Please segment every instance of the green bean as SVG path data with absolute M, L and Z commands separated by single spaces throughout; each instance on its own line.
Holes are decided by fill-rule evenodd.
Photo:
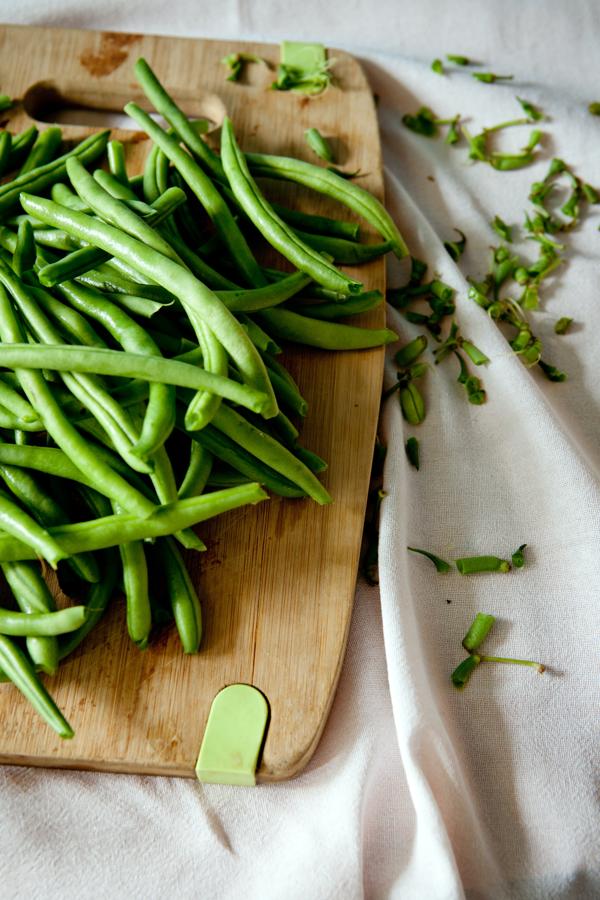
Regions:
M 69 554 L 46 529 L 42 527 L 26 512 L 7 495 L 4 491 L 0 491 L 0 525 L 5 532 L 29 544 L 36 554 L 45 559 L 55 570 L 59 561 L 66 558 Z
M 136 209 L 140 203 L 135 193 L 129 186 L 128 182 L 120 181 L 113 173 L 100 169 L 96 169 L 93 173 L 94 179 L 103 189 L 111 194 L 115 198 L 125 202 L 131 203 L 133 209 Z M 145 204 L 146 207 L 150 208 L 150 204 Z
M 351 350 L 371 348 L 398 341 L 398 336 L 390 329 L 368 329 L 313 319 L 288 310 L 280 309 L 270 309 L 255 313 L 259 320 L 274 332 L 277 337 L 315 347 L 332 350 Z
M 170 136 L 142 110 L 135 103 L 128 103 L 124 111 L 135 120 L 167 156 L 206 210 L 245 279 L 254 287 L 264 284 L 262 273 L 226 203 L 210 179 L 197 164 L 179 145 L 176 139 Z
M 116 256 L 124 256 L 142 272 L 175 292 L 188 313 L 196 313 L 210 323 L 211 330 L 235 361 L 245 383 L 268 395 L 263 414 L 267 417 L 277 413 L 276 401 L 262 360 L 240 325 L 214 294 L 185 269 L 159 254 L 149 254 L 146 247 L 140 242 L 109 225 L 91 219 L 83 214 L 63 209 L 50 201 L 23 194 L 20 199 L 26 210 L 54 225 L 61 223 L 78 237 L 96 244 Z
M 36 253 L 33 231 L 31 224 L 27 221 L 19 223 L 16 243 L 12 265 L 20 278 L 25 271 L 33 269 Z
M 34 143 L 21 169 L 19 174 L 23 175 L 37 168 L 45 165 L 53 160 L 60 146 L 62 139 L 62 130 L 58 127 L 49 127 L 40 133 Z
M 226 117 L 222 127 L 222 159 L 224 168 L 237 201 L 267 241 L 296 267 L 324 286 L 347 294 L 356 293 L 361 289 L 362 285 L 342 274 L 322 256 L 298 238 L 294 231 L 279 218 L 259 190 L 249 171 L 244 157 L 236 143 L 230 119 Z
M 108 162 L 110 171 L 123 185 L 128 186 L 128 179 L 125 160 L 124 146 L 121 141 L 112 140 L 108 142 L 107 148 Z
M 139 378 L 151 382 L 157 382 L 210 391 L 259 413 L 263 413 L 267 401 L 265 395 L 254 389 L 223 376 L 219 376 L 190 365 L 156 356 L 149 356 L 105 349 L 63 344 L 20 344 L 0 345 L 0 364 L 5 367 L 20 369 L 48 369 L 61 372 L 90 373 L 130 378 Z
M 24 420 L 17 417 L 9 410 L 0 405 L 0 427 L 9 430 L 15 430 L 24 433 L 43 431 L 44 429 L 43 423 L 39 420 Z
M 217 295 L 230 310 L 236 312 L 251 312 L 281 304 L 296 294 L 311 282 L 311 278 L 303 272 L 295 272 L 276 283 L 263 287 L 248 290 L 216 291 Z
M 139 58 L 135 65 L 135 74 L 146 96 L 161 115 L 169 122 L 178 138 L 182 141 L 195 156 L 199 158 L 218 180 L 225 180 L 222 166 L 218 156 L 212 151 L 199 135 L 192 124 L 166 91 L 148 64 L 143 58 Z
M 353 265 L 359 265 L 371 261 L 384 255 L 392 249 L 392 245 L 389 240 L 382 243 L 372 244 L 363 244 L 350 241 L 338 237 L 325 235 L 317 235 L 294 229 L 295 234 L 309 246 L 321 253 L 325 253 L 332 257 L 333 261 L 338 264 Z
M 239 321 L 245 328 L 250 339 L 256 348 L 262 353 L 266 353 L 274 355 L 281 353 L 281 349 L 271 336 L 264 331 L 254 320 L 244 313 L 238 313 L 237 316 Z
M 300 307 L 295 307 L 292 311 L 303 314 L 308 313 L 312 319 L 328 320 L 329 321 L 362 313 L 378 307 L 383 301 L 383 294 L 376 290 L 357 295 L 348 299 L 342 303 L 338 302 L 311 304 L 304 304 Z
M 10 171 L 17 168 L 27 156 L 38 135 L 38 130 L 35 126 L 31 126 L 19 134 L 12 136 L 11 147 L 5 171 Z
M 0 609 L 0 634 L 15 636 L 35 637 L 54 636 L 73 631 L 82 625 L 86 616 L 86 608 L 82 606 L 75 606 L 57 611 L 46 613 L 23 613 Z
M 148 570 L 142 541 L 120 542 L 119 549 L 123 573 L 123 583 L 126 600 L 126 619 L 129 636 L 140 649 L 146 649 L 152 623 L 148 587 Z
M 93 161 L 102 155 L 105 149 L 109 132 L 105 131 L 92 135 L 84 140 L 69 152 L 46 164 L 21 175 L 0 187 L 0 215 L 5 216 L 19 203 L 19 194 L 25 190 L 34 192 L 47 190 L 53 183 L 62 179 L 65 175 L 67 160 L 74 157 L 80 158 L 82 162 L 88 163 Z
M 178 498 L 183 499 L 200 495 L 204 489 L 211 471 L 213 460 L 212 454 L 199 444 L 192 441 L 190 447 L 190 460 L 183 479 L 178 490 Z
M 278 216 L 294 228 L 306 232 L 343 238 L 353 241 L 359 240 L 359 225 L 355 223 L 312 214 L 308 214 L 297 210 L 290 209 L 272 201 L 271 205 Z
M 308 405 L 305 399 L 301 395 L 297 387 L 292 385 L 276 371 L 270 368 L 267 363 L 267 369 L 279 403 L 283 404 L 290 410 L 303 418 L 307 415 L 308 409 Z
M 259 482 L 267 488 L 280 496 L 293 498 L 306 496 L 306 492 L 287 479 L 230 439 L 213 426 L 209 425 L 198 432 L 188 432 L 188 436 L 216 458 L 226 463 L 244 476 L 246 480 L 240 483 L 247 483 L 248 479 Z M 213 470 L 208 483 L 213 484 L 215 475 Z
M 327 162 L 331 163 L 335 162 L 334 154 L 329 143 L 320 133 L 315 127 L 305 130 L 304 134 L 306 141 L 315 154 Z
M 93 485 L 93 479 L 77 467 L 61 449 L 49 447 L 27 446 L 5 443 L 0 443 L 0 464 L 7 466 L 20 467 L 37 471 L 57 477 L 76 481 L 89 485 Z
M 202 613 L 198 597 L 186 567 L 173 541 L 168 538 L 156 543 L 166 580 L 168 594 L 176 625 L 184 653 L 197 653 L 202 634 Z
M 71 653 L 80 644 L 102 617 L 114 590 L 116 582 L 118 568 L 115 551 L 109 550 L 100 554 L 102 577 L 95 583 L 90 586 L 85 605 L 87 612 L 86 620 L 78 629 L 66 635 L 61 636 L 58 641 L 59 647 L 59 660 L 63 659 Z
M 214 426 L 277 472 L 297 485 L 318 503 L 322 505 L 331 502 L 331 498 L 325 488 L 315 477 L 312 472 L 286 448 L 254 427 L 235 411 L 223 404 L 213 419 Z
M 157 155 L 161 152 L 159 147 L 154 142 L 146 158 L 142 180 L 144 200 L 150 205 L 160 194 L 157 182 L 156 172 L 157 164 Z
M 126 350 L 161 357 L 159 348 L 146 331 L 118 306 L 100 294 L 75 283 L 67 282 L 61 286 L 61 291 L 75 309 L 102 324 L 111 335 Z M 165 442 L 172 430 L 174 423 L 174 389 L 161 383 L 150 384 L 148 405 L 139 439 L 133 451 L 145 459 Z
M 16 390 L 11 385 L 6 383 L 6 378 L 9 373 L 3 373 L 0 377 L 0 402 L 2 406 L 9 410 L 18 418 L 33 424 L 39 424 L 38 414 L 30 403 Z M 36 430 L 43 430 L 41 428 Z
M 328 466 L 327 462 L 315 453 L 308 449 L 296 444 L 294 447 L 294 453 L 310 470 L 316 474 L 322 473 L 327 470 Z
M 58 182 L 51 187 L 51 196 L 52 200 L 62 205 L 72 209 L 89 213 L 90 209 L 71 189 L 68 185 L 62 182 Z
M 110 267 L 110 263 L 105 263 L 95 269 L 90 269 L 78 276 L 79 282 L 102 292 L 127 295 L 145 299 L 157 303 L 162 307 L 171 305 L 176 301 L 174 295 L 155 284 L 142 283 L 127 279 Z
M 8 167 L 12 143 L 12 137 L 9 131 L 3 130 L 0 134 L 0 178 L 4 175 Z
M 169 535 L 249 503 L 254 504 L 269 498 L 258 483 L 250 483 L 233 489 L 221 491 L 179 501 L 164 507 L 155 507 L 152 514 L 143 518 L 129 513 L 104 517 L 49 529 L 50 534 L 57 539 L 68 554 L 99 550 L 115 546 L 123 542 L 150 539 Z M 11 536 L 0 534 L 0 562 L 36 558 L 35 551 L 26 543 Z
M 64 416 L 41 372 L 22 370 L 18 370 L 17 374 L 22 387 L 33 407 L 37 410 L 47 432 L 61 449 L 66 450 L 73 461 L 86 475 L 94 480 L 98 488 L 117 501 L 125 508 L 141 516 L 148 515 L 154 511 L 154 504 L 114 471 L 111 467 L 97 457 L 86 441 Z M 23 336 L 6 292 L 2 286 L 0 290 L 0 337 L 6 347 L 8 343 L 22 341 Z
M 0 667 L 15 685 L 24 695 L 38 713 L 61 737 L 67 739 L 73 737 L 74 732 L 38 678 L 33 667 L 21 650 L 10 639 L 0 635 Z
M 87 346 L 106 348 L 106 343 L 94 329 L 85 317 L 71 307 L 63 303 L 47 291 L 30 286 L 29 290 L 43 311 L 57 323 L 65 334 L 76 343 Z
M 359 186 L 343 178 L 323 167 L 313 165 L 304 161 L 283 157 L 262 154 L 248 153 L 246 158 L 252 172 L 257 176 L 293 181 L 325 194 L 342 203 L 373 225 L 383 238 L 391 242 L 394 253 L 401 259 L 408 254 L 408 249 L 401 235 L 389 214 L 375 197 Z
M 63 231 L 56 229 L 50 229 L 36 228 L 34 234 L 35 242 L 40 246 L 59 251 L 73 252 L 78 248 L 78 244 L 74 241 Z
M 190 249 L 174 230 L 167 233 L 166 235 L 162 228 L 160 230 L 168 239 L 177 253 L 186 265 L 195 276 L 209 287 L 216 291 L 223 291 L 238 290 L 236 284 L 215 270 L 196 253 Z
M 41 574 L 37 563 L 29 562 L 14 562 L 1 564 L 2 571 L 21 611 L 28 614 L 53 612 L 56 608 L 54 600 Z M 37 669 L 51 675 L 55 673 L 58 667 L 58 643 L 55 637 L 27 637 L 26 646 L 32 661 Z

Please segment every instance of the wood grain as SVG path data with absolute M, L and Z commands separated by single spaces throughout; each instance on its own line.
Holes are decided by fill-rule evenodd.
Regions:
M 48 685 L 77 733 L 72 742 L 62 742 L 41 722 L 11 685 L 0 685 L 0 762 L 192 777 L 211 701 L 220 688 L 235 681 L 253 684 L 266 694 L 272 715 L 257 779 L 267 781 L 289 778 L 305 767 L 318 742 L 333 698 L 343 658 L 351 614 L 381 386 L 383 350 L 337 353 L 286 348 L 284 358 L 310 404 L 302 442 L 330 461 L 324 480 L 335 501 L 326 509 L 308 501 L 273 499 L 259 507 L 232 512 L 201 529 L 209 551 L 187 558 L 203 604 L 205 631 L 200 654 L 191 658 L 182 655 L 174 628 L 159 633 L 146 652 L 139 652 L 127 638 L 122 602 L 114 601 L 108 616 Z M 64 105 L 118 112 L 128 99 L 142 99 L 133 74 L 133 62 L 143 54 L 189 115 L 208 115 L 217 127 L 226 111 L 232 118 L 243 149 L 292 155 L 315 161 L 303 138 L 304 129 L 313 125 L 334 139 L 341 165 L 367 173 L 360 183 L 381 198 L 382 184 L 379 139 L 371 92 L 359 64 L 346 53 L 331 50 L 338 86 L 316 99 L 268 90 L 273 74 L 261 65 L 250 65 L 240 84 L 227 83 L 221 57 L 242 48 L 277 64 L 278 48 L 267 45 L 19 27 L 0 28 L 0 82 L 3 91 L 23 102 L 7 114 L 10 131 L 21 130 L 32 118 L 65 120 Z M 277 195 L 307 211 L 351 217 L 332 202 L 303 190 L 278 186 Z M 121 130 L 114 134 L 126 142 L 131 168 L 139 171 L 150 144 L 140 132 Z M 384 288 L 384 264 L 379 261 L 348 272 L 359 276 L 367 289 Z M 65 125 L 67 137 L 80 138 L 94 130 L 87 125 Z M 362 323 L 380 328 L 385 314 L 379 310 L 362 317 Z

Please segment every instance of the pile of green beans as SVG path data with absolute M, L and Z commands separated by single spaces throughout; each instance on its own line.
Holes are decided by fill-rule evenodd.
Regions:
M 193 527 L 222 513 L 267 499 L 265 489 L 285 497 L 332 501 L 319 476 L 328 464 L 299 443 L 299 427 L 308 410 L 299 388 L 279 359 L 279 339 L 329 350 L 360 351 L 397 340 L 388 328 L 369 329 L 338 321 L 376 307 L 383 298 L 337 268 L 339 264 L 361 264 L 391 251 L 402 257 L 407 248 L 386 210 L 371 194 L 319 166 L 298 160 L 243 154 L 228 118 L 223 125 L 221 156 L 202 138 L 203 124 L 189 121 L 143 59 L 135 67 L 143 91 L 170 127 L 168 131 L 132 102 L 125 109 L 152 141 L 142 178 L 128 173 L 125 147 L 102 132 L 66 147 L 59 127 L 0 133 L 0 345 L 0 566 L 6 583 L 0 604 L 0 680 L 12 682 L 61 738 L 73 737 L 73 730 L 52 699 L 39 675 L 52 676 L 101 618 L 114 592 L 124 593 L 128 633 L 139 649 L 147 648 L 155 625 L 173 619 L 185 653 L 197 653 L 202 635 L 202 609 L 181 552 L 206 549 Z M 311 215 L 268 201 L 256 176 L 294 180 L 325 193 L 376 227 L 380 243 L 360 243 L 358 223 Z M 279 252 L 285 265 L 274 269 L 263 268 L 252 250 L 261 239 Z M 64 595 L 73 598 L 72 605 L 59 609 L 45 579 L 44 563 L 55 569 Z

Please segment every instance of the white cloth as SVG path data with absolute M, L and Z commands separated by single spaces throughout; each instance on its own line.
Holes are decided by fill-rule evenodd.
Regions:
M 510 0 L 503 4 L 443 0 L 284 4 L 116 2 L 63 1 L 58 9 L 42 0 L 25 0 L 2 11 L 13 22 L 272 41 L 288 38 L 322 40 L 360 55 L 379 100 L 389 205 L 414 252 L 457 288 L 461 329 L 492 358 L 482 374 L 489 400 L 482 408 L 468 405 L 451 360 L 431 369 L 423 382 L 429 415 L 418 431 L 422 450 L 421 472 L 410 469 L 403 452 L 407 429 L 394 397 L 385 406 L 381 425 L 388 448 L 380 544 L 381 613 L 378 590 L 359 585 L 346 662 L 333 709 L 320 746 L 304 774 L 289 783 L 244 789 L 171 780 L 4 767 L 0 771 L 0 892 L 3 897 L 121 897 L 328 898 L 590 898 L 600 895 L 598 776 L 598 589 L 600 389 L 596 373 L 600 328 L 597 282 L 599 240 L 595 207 L 581 228 L 567 236 L 568 262 L 543 290 L 543 308 L 532 317 L 549 359 L 570 374 L 568 382 L 553 385 L 522 366 L 492 321 L 466 297 L 465 274 L 485 274 L 490 245 L 499 242 L 487 223 L 497 214 L 510 224 L 522 222 L 530 183 L 544 174 L 551 155 L 563 156 L 585 180 L 600 186 L 599 121 L 586 112 L 588 101 L 599 100 L 597 40 L 600 14 L 597 4 Z M 425 103 L 444 117 L 460 112 L 475 128 L 518 116 L 517 93 L 546 111 L 543 162 L 519 172 L 503 173 L 466 161 L 466 150 L 414 135 L 400 125 L 400 115 Z M 499 617 L 485 647 L 500 655 L 533 657 L 549 665 L 545 676 L 517 667 L 482 665 L 464 692 L 455 692 L 448 675 L 461 658 L 461 638 L 479 609 Z M 409 542 L 451 558 L 469 553 L 509 553 L 527 541 L 527 566 L 508 575 L 438 575 L 426 560 L 406 553 Z M 448 52 L 470 55 L 491 70 L 516 76 L 508 85 L 482 85 L 460 68 L 443 78 L 429 70 L 432 59 Z M 467 251 L 457 267 L 441 247 L 456 225 L 468 235 Z M 553 321 L 568 314 L 578 323 L 566 337 L 553 336 Z M 407 337 L 417 332 L 392 310 L 389 323 Z M 521 131 L 501 138 L 514 148 L 521 142 Z

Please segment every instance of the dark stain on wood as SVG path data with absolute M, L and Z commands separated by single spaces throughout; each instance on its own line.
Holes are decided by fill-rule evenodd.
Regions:
M 101 36 L 98 52 L 88 50 L 81 54 L 80 63 L 93 77 L 103 77 L 109 75 L 127 59 L 130 46 L 141 39 L 141 35 L 105 32 Z

